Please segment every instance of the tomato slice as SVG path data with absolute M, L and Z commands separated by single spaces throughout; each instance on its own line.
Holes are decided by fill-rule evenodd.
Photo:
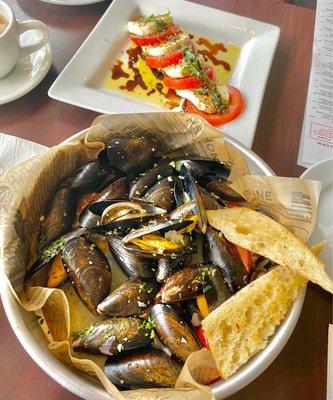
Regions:
M 130 38 L 136 45 L 141 46 L 145 46 L 154 45 L 164 41 L 167 37 L 173 36 L 179 33 L 181 31 L 180 30 L 179 26 L 174 25 L 169 27 L 166 31 L 161 34 L 157 34 L 149 36 L 141 36 L 132 34 L 131 33 Z
M 209 114 L 205 113 L 198 109 L 193 103 L 186 99 L 186 108 L 188 112 L 200 115 L 206 119 L 211 125 L 216 126 L 224 124 L 234 119 L 239 115 L 242 110 L 244 102 L 241 94 L 239 90 L 232 86 L 228 85 L 228 89 L 230 98 L 230 101 L 227 112 L 223 113 Z
M 203 87 L 205 84 L 204 80 L 203 80 L 196 76 L 188 76 L 180 78 L 173 78 L 166 76 L 164 76 L 163 81 L 165 85 L 172 89 L 179 90 L 186 90 L 198 88 Z M 207 76 L 211 79 L 215 79 L 215 74 L 213 69 L 208 67 L 207 72 Z
M 234 245 L 240 258 L 244 265 L 248 273 L 250 273 L 252 270 L 253 265 L 252 258 L 252 252 L 240 246 L 236 245 Z
M 209 344 L 206 337 L 203 329 L 201 325 L 196 327 L 195 328 L 196 332 L 199 340 L 203 347 L 210 349 Z
M 154 68 L 164 68 L 173 65 L 178 64 L 183 57 L 183 55 L 182 51 L 177 51 L 173 53 L 168 55 L 155 57 L 153 56 L 147 56 L 146 55 L 145 60 L 149 67 Z

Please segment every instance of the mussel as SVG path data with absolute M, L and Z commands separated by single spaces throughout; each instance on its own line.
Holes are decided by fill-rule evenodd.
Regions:
M 117 175 L 113 170 L 111 173 L 101 167 L 99 161 L 97 160 L 87 164 L 76 170 L 71 178 L 69 178 L 69 184 L 68 182 L 69 189 L 77 191 L 81 193 L 85 193 L 97 190 L 103 183 L 107 178 L 109 174 L 108 181 L 112 181 L 116 179 Z
M 215 309 L 225 301 L 232 296 L 231 295 L 230 291 L 224 279 L 222 272 L 220 268 L 212 265 L 209 273 L 205 275 L 203 286 L 203 295 L 205 298 L 209 313 Z
M 42 223 L 41 232 L 41 237 L 45 245 L 47 245 L 69 231 L 70 230 L 75 219 L 76 209 L 76 199 L 72 191 L 65 187 L 60 187 L 56 193 L 52 201 L 49 209 Z
M 183 304 L 184 310 L 188 319 L 194 327 L 196 327 L 200 326 L 203 319 L 203 317 L 198 307 L 196 300 L 188 300 L 181 304 Z
M 129 195 L 130 198 L 140 198 L 157 182 L 166 177 L 173 175 L 174 171 L 174 167 L 170 164 L 170 160 L 166 158 L 167 159 L 162 159 L 156 160 L 154 166 L 138 176 L 132 183 L 130 186 Z
M 173 387 L 181 371 L 182 364 L 166 355 L 163 351 L 150 349 L 148 350 L 140 349 L 140 350 L 123 353 L 115 357 L 109 357 L 105 364 L 105 373 L 112 382 L 117 386 L 132 389 L 144 388 L 165 387 Z
M 111 165 L 126 173 L 131 172 L 137 173 L 145 170 L 153 163 L 158 147 L 158 142 L 153 139 L 149 139 L 144 137 L 115 137 L 108 141 L 106 148 L 108 160 Z
M 111 293 L 98 305 L 97 310 L 99 314 L 110 316 L 125 317 L 138 315 L 151 305 L 158 290 L 159 286 L 156 281 L 152 279 L 150 280 L 136 277 L 125 282 Z
M 197 265 L 193 265 L 180 270 L 176 272 L 168 278 L 167 278 L 166 282 L 161 289 L 159 295 L 162 303 L 172 303 L 185 300 L 194 298 L 203 292 L 203 285 L 205 281 L 206 275 L 210 273 L 211 267 L 212 266 L 201 264 Z
M 108 295 L 110 291 L 112 275 L 107 259 L 99 248 L 94 244 L 83 237 L 78 237 L 69 241 L 63 246 L 62 251 L 63 259 L 74 288 L 81 300 L 92 313 L 96 314 L 96 310 L 99 303 Z
M 115 257 L 120 266 L 125 274 L 129 277 L 133 277 L 135 276 L 147 278 L 152 278 L 155 274 L 156 269 L 156 265 L 155 261 L 146 259 L 139 256 L 125 249 L 124 245 L 121 239 L 117 237 L 108 234 L 106 236 L 112 253 Z
M 165 209 L 169 212 L 173 210 L 176 206 L 173 189 L 174 187 L 174 182 L 176 178 L 171 176 L 167 176 L 169 177 L 164 178 L 159 181 L 154 185 L 145 193 L 144 198 L 148 201 L 152 202 L 155 206 L 160 207 Z
M 199 350 L 200 347 L 189 325 L 182 319 L 177 311 L 170 306 L 162 304 L 155 304 L 150 311 L 150 315 L 154 322 L 155 330 L 163 345 L 169 349 L 173 355 L 177 357 L 181 361 L 185 362 L 188 356 L 195 351 Z
M 104 354 L 112 356 L 117 354 L 125 350 L 130 350 L 145 346 L 150 343 L 150 333 L 145 327 L 141 319 L 132 317 L 126 318 L 113 318 L 104 320 L 91 325 L 74 336 L 72 347 L 74 351 L 78 351 L 97 354 Z
M 231 243 L 226 240 L 223 235 L 209 226 L 206 233 L 205 260 L 220 268 L 226 281 L 231 293 L 234 293 L 246 285 L 249 281 L 248 274 L 243 264 L 237 255 L 236 252 Z
M 127 182 L 127 178 L 126 177 L 122 177 L 113 181 L 106 186 L 103 190 L 99 192 L 94 200 L 94 202 L 108 201 L 127 198 L 126 197 L 128 188 Z

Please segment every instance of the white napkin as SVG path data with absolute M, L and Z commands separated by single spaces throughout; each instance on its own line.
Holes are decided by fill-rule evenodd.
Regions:
M 30 141 L 6 134 L 0 133 L 0 174 L 4 172 L 4 170 L 11 166 L 27 159 L 42 152 L 47 149 L 47 147 Z

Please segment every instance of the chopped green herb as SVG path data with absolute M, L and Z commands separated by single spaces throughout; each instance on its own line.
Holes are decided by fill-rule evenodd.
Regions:
M 94 327 L 95 326 L 91 325 L 90 326 L 84 329 L 77 332 L 73 333 L 73 336 L 78 336 L 84 339 L 88 339 L 87 338 L 90 334 L 93 331 Z

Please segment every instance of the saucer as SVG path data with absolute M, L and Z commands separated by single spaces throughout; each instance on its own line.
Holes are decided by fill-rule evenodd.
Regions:
M 318 205 L 316 225 L 308 243 L 312 245 L 324 240 L 327 242 L 320 256 L 320 258 L 324 261 L 327 273 L 333 278 L 333 209 L 332 205 L 333 193 L 333 157 L 332 159 L 328 159 L 315 164 L 304 172 L 301 176 L 302 179 L 308 179 L 317 180 L 322 182 L 322 186 Z
M 52 61 L 52 55 L 50 43 L 47 43 L 44 47 L 20 59 L 16 64 L 13 70 L 6 76 L 0 79 L 0 105 L 4 104 L 21 97 L 30 91 L 38 85 L 49 71 Z M 38 32 L 33 30 L 25 32 L 25 33 L 20 36 L 22 46 L 26 46 L 34 43 L 38 40 L 39 36 Z

